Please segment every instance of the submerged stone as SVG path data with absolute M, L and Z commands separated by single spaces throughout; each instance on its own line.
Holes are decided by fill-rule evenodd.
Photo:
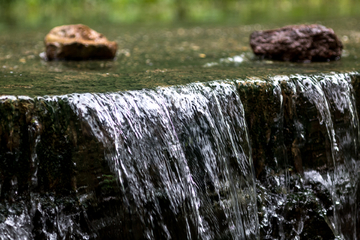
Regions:
M 113 41 L 109 41 L 106 37 L 85 25 L 79 24 L 75 25 L 64 25 L 53 28 L 45 37 L 46 54 L 47 60 L 78 60 L 101 59 L 110 59 L 114 58 L 117 50 L 117 43 Z
M 286 61 L 302 62 L 315 61 L 327 61 L 340 59 L 343 47 L 342 43 L 335 34 L 333 30 L 320 25 L 314 24 L 312 25 L 294 25 L 272 30 L 258 31 L 253 32 L 250 37 L 250 44 L 255 55 L 265 58 Z

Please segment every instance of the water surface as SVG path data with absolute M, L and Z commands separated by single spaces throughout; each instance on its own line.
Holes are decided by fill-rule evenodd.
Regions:
M 257 25 L 196 25 L 171 26 L 123 25 L 89 26 L 106 35 L 109 40 L 115 40 L 119 47 L 116 58 L 112 61 L 103 61 L 65 62 L 61 61 L 47 62 L 40 58 L 39 54 L 44 51 L 43 38 L 50 29 L 46 28 L 25 30 L 16 28 L 0 36 L 0 94 L 5 95 L 21 95 L 36 96 L 91 92 L 110 92 L 148 88 L 159 86 L 181 85 L 193 82 L 204 82 L 213 80 L 236 79 L 242 79 L 248 77 L 265 77 L 269 75 L 287 74 L 306 74 L 359 71 L 359 63 L 357 59 L 359 54 L 360 30 L 357 18 L 343 18 L 316 22 L 333 28 L 344 44 L 343 58 L 339 61 L 319 63 L 295 63 L 260 60 L 255 59 L 249 46 L 249 35 L 255 30 L 279 27 L 286 25 Z

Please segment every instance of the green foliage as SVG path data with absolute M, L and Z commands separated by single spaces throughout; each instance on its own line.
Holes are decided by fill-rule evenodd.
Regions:
M 360 11 L 360 1 L 354 0 L 299 0 L 297 1 L 291 0 L 171 0 L 53 0 L 0 0 L 0 29 L 15 25 L 27 27 L 48 26 L 52 26 L 64 24 L 81 22 L 86 24 L 119 23 L 130 23 L 139 22 L 144 23 L 155 22 L 170 23 L 178 21 L 193 22 L 193 23 L 206 22 L 218 23 L 233 22 L 244 24 L 262 23 L 267 22 L 280 23 L 284 21 L 314 21 L 329 17 L 333 18 L 345 16 L 354 16 Z

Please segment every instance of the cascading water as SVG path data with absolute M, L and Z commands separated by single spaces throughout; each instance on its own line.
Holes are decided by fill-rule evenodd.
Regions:
M 253 169 L 243 109 L 234 85 L 223 83 L 214 83 L 207 86 L 200 84 L 192 84 L 185 87 L 166 88 L 155 91 L 137 91 L 124 93 L 75 95 L 70 98 L 71 105 L 90 126 L 92 131 L 107 148 L 107 158 L 112 169 L 118 176 L 122 195 L 132 217 L 142 231 L 127 238 L 164 239 L 256 239 L 258 235 Z
M 341 239 L 357 239 L 356 219 L 357 215 L 357 177 L 359 156 L 357 152 L 359 128 L 354 95 L 349 75 L 338 74 L 334 75 L 310 76 L 295 75 L 291 76 L 275 76 L 270 81 L 258 80 L 252 80 L 242 91 L 246 96 L 244 105 L 251 105 L 255 97 L 260 98 L 266 96 L 266 109 L 264 114 L 273 114 L 269 116 L 247 116 L 251 135 L 258 180 L 257 185 L 260 204 L 259 213 L 262 239 L 316 239 L 320 237 L 324 239 L 330 239 L 335 237 Z M 268 119 L 261 130 L 256 130 L 264 119 Z M 260 90 L 253 90 L 267 85 Z M 266 132 L 265 136 L 260 134 Z
M 338 75 L 336 76 L 326 75 L 318 77 L 312 77 L 296 76 L 293 82 L 299 95 L 306 99 L 299 102 L 302 104 L 306 103 L 316 108 L 317 116 L 314 111 L 313 118 L 309 117 L 310 122 L 311 120 L 319 123 L 322 134 L 309 131 L 307 140 L 303 129 L 305 129 L 303 120 L 298 121 L 299 125 L 297 132 L 298 143 L 305 142 L 313 143 L 314 147 L 324 141 L 327 146 L 325 149 L 329 149 L 324 153 L 317 152 L 311 163 L 304 164 L 306 159 L 301 159 L 304 173 L 304 180 L 321 184 L 328 190 L 332 198 L 333 217 L 328 218 L 335 236 L 340 239 L 356 239 L 356 212 L 357 204 L 355 200 L 359 156 L 357 151 L 359 130 L 357 112 L 355 106 L 355 102 L 348 76 Z
M 0 128 L 0 239 L 356 239 L 360 238 L 358 201 L 360 192 L 358 188 L 359 156 L 359 123 L 352 80 L 359 78 L 357 73 L 345 74 L 276 76 L 268 79 L 251 79 L 193 84 L 149 90 L 96 94 L 75 94 L 52 97 L 26 98 L 2 97 L 0 104 L 1 123 Z
M 352 87 L 346 77 L 338 78 L 331 76 L 325 76 L 320 82 L 329 105 L 329 112 L 333 113 L 331 117 L 333 124 L 332 128 L 334 133 L 332 137 L 337 144 L 334 148 L 334 153 L 333 160 L 335 164 L 333 182 L 334 191 L 333 196 L 335 203 L 336 225 L 340 236 L 345 239 L 357 239 L 357 229 L 356 225 L 357 211 L 356 193 L 357 189 L 359 166 L 359 154 L 358 150 L 359 142 L 359 123 L 354 95 Z

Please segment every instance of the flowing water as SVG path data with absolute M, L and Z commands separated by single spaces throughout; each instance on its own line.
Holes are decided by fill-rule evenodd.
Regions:
M 173 238 L 182 239 L 256 239 L 258 232 L 255 186 L 250 148 L 242 104 L 233 84 L 223 83 L 213 83 L 206 86 L 199 84 L 192 84 L 184 88 L 164 88 L 157 91 L 139 91 L 109 94 L 97 94 L 73 95 L 70 99 L 71 105 L 84 121 L 88 122 L 94 134 L 107 148 L 107 160 L 119 179 L 121 191 L 125 204 L 132 210 L 134 217 L 143 230 L 143 237 L 147 239 Z
M 274 122 L 278 122 L 274 127 L 274 139 L 272 162 L 268 162 L 265 168 L 265 178 L 260 178 L 261 197 L 265 199 L 262 216 L 260 222 L 264 231 L 263 239 L 317 239 L 316 232 L 331 231 L 338 239 L 357 239 L 357 203 L 358 161 L 359 157 L 357 149 L 359 136 L 358 120 L 355 100 L 352 87 L 348 78 L 344 75 L 304 76 L 296 75 L 291 77 L 283 76 L 274 77 L 274 94 L 277 100 L 275 107 L 279 109 Z M 318 225 L 314 236 L 312 232 L 309 220 L 313 210 L 324 220 L 330 229 L 322 231 L 322 226 Z M 285 142 L 290 146 L 286 147 L 292 154 L 286 154 Z M 287 136 L 284 142 L 284 136 L 290 131 L 293 136 Z M 285 112 L 289 115 L 284 117 L 284 106 L 288 108 Z M 279 86 L 284 94 L 278 94 Z M 299 174 L 298 178 L 294 175 L 293 170 Z M 312 208 L 309 213 L 309 204 Z M 274 228 L 278 230 L 274 234 Z
M 251 31 L 266 28 L 257 24 L 245 26 L 187 26 L 154 28 L 114 26 L 94 28 L 120 44 L 115 61 L 45 62 L 38 57 L 44 49 L 42 40 L 48 30 L 11 32 L 0 37 L 0 239 L 246 239 L 360 239 L 359 139 L 359 121 L 357 112 L 360 105 L 359 47 L 360 31 L 357 18 L 326 20 L 323 25 L 333 27 L 345 45 L 341 61 L 305 64 L 262 60 L 254 58 L 248 45 L 248 37 Z
M 219 81 L 145 90 L 94 94 L 75 94 L 47 97 L 28 98 L 2 97 L 1 103 L 2 115 L 6 115 L 9 108 L 12 112 L 2 124 L 2 133 L 9 133 L 7 141 L 1 140 L 2 150 L 0 156 L 3 168 L 10 169 L 10 173 L 2 172 L 2 199 L 0 231 L 1 239 L 105 239 L 106 232 L 116 232 L 119 239 L 359 239 L 358 221 L 359 123 L 353 86 L 359 80 L 358 73 L 343 74 L 301 75 L 279 75 L 265 79 L 255 78 L 233 81 Z M 48 184 L 44 179 L 45 160 L 50 157 L 43 154 L 45 147 L 58 136 L 47 136 L 50 127 L 55 131 L 49 135 L 61 134 L 68 147 L 76 144 L 79 152 L 81 134 L 94 137 L 102 147 L 95 151 L 100 151 L 115 179 L 116 194 L 107 198 L 119 198 L 108 207 L 114 216 L 96 217 L 97 213 L 89 207 L 92 194 L 98 193 L 82 189 L 89 187 L 78 183 L 76 193 L 68 199 L 51 193 L 51 184 L 57 185 L 60 179 Z M 58 152 L 54 159 L 64 171 L 67 164 L 78 164 L 73 150 L 71 158 L 58 142 L 54 147 Z M 23 172 L 14 170 L 16 164 L 9 168 L 10 160 L 30 167 L 24 180 Z M 23 115 L 29 123 L 22 130 L 18 128 L 19 120 L 13 117 Z M 64 178 L 80 178 L 81 166 Z M 27 141 L 21 141 L 16 135 L 27 131 Z M 78 133 L 68 131 L 78 125 Z M 65 123 L 62 119 L 66 111 L 68 116 Z M 26 150 L 30 160 L 23 159 Z M 49 116 L 52 120 L 48 123 L 45 116 Z M 98 204 L 103 204 L 97 194 Z M 50 189 L 42 189 L 46 183 Z M 19 110 L 25 105 L 26 112 Z

